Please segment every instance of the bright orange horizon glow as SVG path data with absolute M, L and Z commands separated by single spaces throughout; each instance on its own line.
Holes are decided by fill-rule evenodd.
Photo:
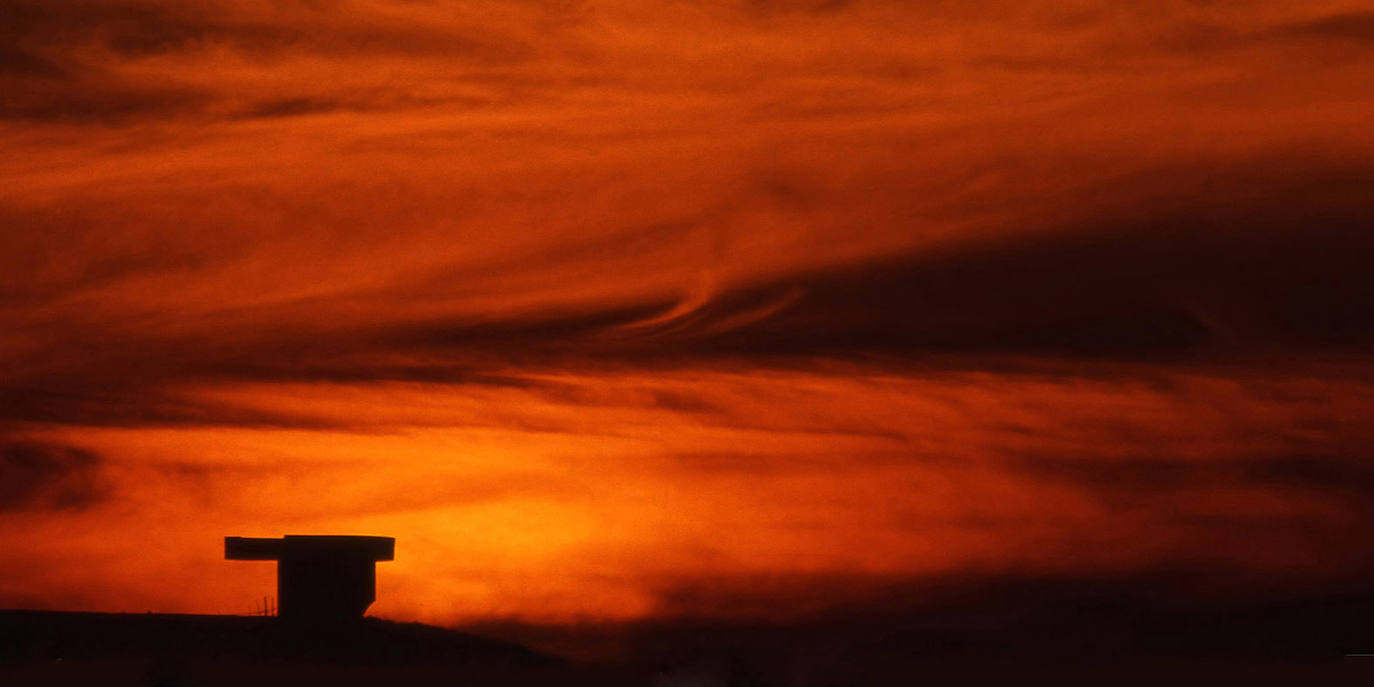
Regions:
M 316 422 L 322 429 L 255 427 L 83 428 L 30 433 L 23 439 L 79 447 L 108 458 L 92 479 L 115 496 L 80 511 L 8 515 L 3 524 L 8 569 L 22 571 L 7 583 L 42 605 L 127 611 L 244 612 L 273 586 L 271 568 L 222 561 L 223 534 L 376 533 L 398 536 L 397 559 L 381 567 L 377 615 L 450 624 L 502 617 L 542 622 L 637 619 L 663 613 L 730 614 L 728 608 L 673 608 L 666 599 L 675 588 L 714 579 L 848 576 L 877 581 L 962 572 L 1112 573 L 1202 555 L 1221 568 L 1265 571 L 1309 582 L 1360 556 L 1341 542 L 1308 542 L 1283 528 L 1234 541 L 1206 525 L 1205 519 L 1256 518 L 1339 531 L 1357 517 L 1351 506 L 1299 485 L 1234 482 L 1249 466 L 1326 440 L 1271 428 L 1327 423 L 1347 441 L 1374 441 L 1357 419 L 1374 410 L 1374 385 L 1270 375 L 1243 381 L 1202 374 L 1170 374 L 1167 392 L 1148 380 L 1056 380 L 1021 374 L 931 373 L 903 376 L 853 369 L 841 373 L 697 370 L 533 376 L 527 389 L 412 383 L 242 386 L 194 392 L 200 403 Z M 1183 488 L 1132 483 L 1131 468 L 1162 452 L 1211 470 L 1223 478 Z M 824 604 L 824 600 L 775 611 L 786 616 Z M 1323 409 L 1330 402 L 1351 414 L 1343 421 Z

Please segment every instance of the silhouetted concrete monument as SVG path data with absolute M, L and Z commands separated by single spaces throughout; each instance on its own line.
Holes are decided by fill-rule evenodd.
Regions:
M 375 562 L 394 560 L 394 538 L 373 536 L 287 535 L 280 539 L 233 537 L 225 537 L 225 556 L 227 560 L 273 560 L 278 562 L 277 593 L 278 615 L 285 620 L 319 622 L 337 622 L 358 619 L 375 600 Z

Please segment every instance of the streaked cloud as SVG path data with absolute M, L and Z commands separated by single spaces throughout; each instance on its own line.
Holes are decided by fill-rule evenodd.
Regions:
M 1339 540 L 1368 523 L 1371 388 L 1370 167 L 1368 16 L 1358 3 L 1122 3 L 674 2 L 41 2 L 18 1 L 0 11 L 0 281 L 0 415 L 6 487 L 0 549 L 24 567 L 0 602 L 228 612 L 262 580 L 225 571 L 214 548 L 222 534 L 373 530 L 402 537 L 379 613 L 421 619 L 646 617 L 720 608 L 710 582 L 743 589 L 773 579 L 871 580 L 899 586 L 942 575 L 1018 572 L 1088 578 L 1189 566 L 1286 580 L 1368 573 L 1372 562 Z M 193 578 L 216 582 L 167 590 L 147 580 Z M 167 548 L 126 562 L 149 536 Z
M 0 492 L 0 510 L 58 510 L 81 509 L 101 499 L 102 487 L 97 476 L 100 460 L 95 453 L 74 447 L 40 442 L 11 442 L 0 446 L 0 468 L 5 476 L 4 488 Z

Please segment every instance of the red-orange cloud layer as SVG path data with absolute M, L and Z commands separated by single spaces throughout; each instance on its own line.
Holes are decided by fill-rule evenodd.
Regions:
M 801 592 L 752 607 L 737 591 L 841 579 L 852 590 L 949 573 L 1103 575 L 1185 567 L 1281 587 L 1358 578 L 1374 565 L 1346 536 L 1374 522 L 1372 334 L 1370 113 L 1374 17 L 1359 3 L 1080 3 L 714 2 L 431 3 L 370 1 L 200 3 L 11 1 L 0 27 L 0 415 L 0 606 L 222 612 L 247 611 L 270 585 L 271 567 L 221 562 L 219 536 L 352 531 L 398 536 L 398 561 L 381 567 L 378 615 L 445 622 L 500 617 L 540 620 L 795 614 L 843 600 Z

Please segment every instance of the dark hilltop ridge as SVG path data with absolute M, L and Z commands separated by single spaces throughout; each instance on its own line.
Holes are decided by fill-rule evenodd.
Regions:
M 532 684 L 618 684 L 616 677 L 606 672 L 571 665 L 559 658 L 510 643 L 417 623 L 401 623 L 373 618 L 332 626 L 297 625 L 274 617 L 158 614 L 133 614 L 0 610 L 0 685 L 98 684 L 103 685 L 263 685 L 328 684 L 342 685 L 427 684 L 517 685 Z
M 401 623 L 373 618 L 336 626 L 296 626 L 272 617 L 209 615 L 95 613 L 11 610 L 0 612 L 0 658 L 6 660 L 30 658 L 90 659 L 114 656 L 252 657 L 274 662 L 317 661 L 351 664 L 443 663 L 517 667 L 543 667 L 560 665 L 562 660 L 518 645 L 418 623 Z
M 515 644 L 417 623 L 401 623 L 364 616 L 376 597 L 375 563 L 394 559 L 394 538 L 351 535 L 286 535 L 280 538 L 225 537 L 225 555 L 228 560 L 273 561 L 277 566 L 277 615 L 271 615 L 265 602 L 263 616 L 159 614 L 125 614 L 20 610 L 0 611 L 0 685 L 151 685 L 169 687 L 185 685 L 434 685 L 620 684 L 613 671 L 572 665 L 559 658 Z
M 1374 589 L 1356 580 L 1346 588 L 1238 593 L 1245 580 L 1183 570 L 1142 576 L 1070 579 L 972 575 L 875 586 L 862 592 L 821 579 L 773 597 L 767 589 L 736 589 L 684 599 L 679 609 L 637 621 L 534 625 L 491 621 L 458 630 L 365 617 L 376 596 L 375 565 L 394 558 L 394 538 L 351 535 L 288 535 L 278 538 L 226 537 L 224 554 L 229 560 L 268 561 L 277 564 L 277 613 L 264 602 L 264 615 L 238 616 L 0 610 L 0 685 L 151 685 L 157 687 L 311 685 L 569 685 L 685 687 L 959 684 L 1159 685 L 1165 683 L 1275 685 L 1374 682 Z M 813 613 L 760 621 L 769 606 L 784 607 L 802 589 L 818 601 Z M 739 612 L 735 618 L 692 615 L 728 603 Z

